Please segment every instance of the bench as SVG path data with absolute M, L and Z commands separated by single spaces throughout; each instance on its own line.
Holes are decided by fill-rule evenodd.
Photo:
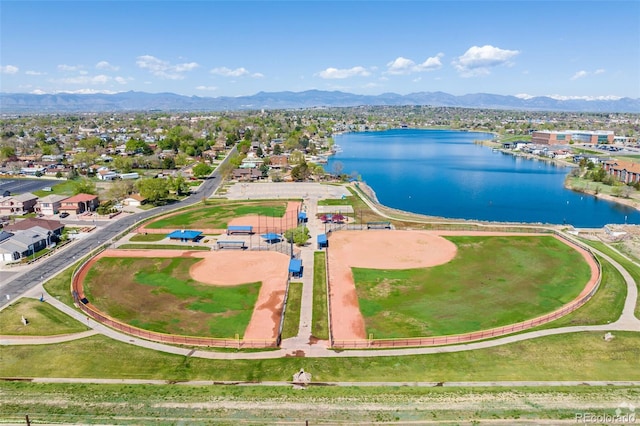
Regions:
M 227 248 L 234 249 L 239 249 L 243 250 L 248 248 L 244 241 L 217 241 L 217 245 L 218 249 L 223 249 Z
M 391 229 L 391 222 L 368 222 L 367 225 L 367 229 Z
M 237 225 L 233 226 L 228 226 L 227 231 L 227 235 L 230 235 L 236 233 L 249 234 L 253 234 L 253 226 L 244 226 Z

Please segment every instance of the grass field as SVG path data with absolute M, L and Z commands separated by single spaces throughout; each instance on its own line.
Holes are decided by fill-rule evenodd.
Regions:
M 287 202 L 282 200 L 278 201 L 262 201 L 229 202 L 210 204 L 206 206 L 187 210 L 176 215 L 168 216 L 156 221 L 148 223 L 146 227 L 153 229 L 176 228 L 188 227 L 192 229 L 226 229 L 228 222 L 234 218 L 249 215 L 259 215 L 271 217 L 283 217 L 286 211 Z
M 318 339 L 325 340 L 329 338 L 328 319 L 327 293 L 326 280 L 326 252 L 314 252 L 314 270 L 313 295 L 312 335 Z
M 597 325 L 610 323 L 618 319 L 622 312 L 624 305 L 626 293 L 626 284 L 623 278 L 617 270 L 608 262 L 603 259 L 599 259 L 602 266 L 602 280 L 598 290 L 594 296 L 584 305 L 577 310 L 563 317 L 551 322 L 526 331 L 563 327 L 566 326 L 589 325 Z
M 284 339 L 297 336 L 299 327 L 300 316 L 302 295 L 302 288 L 303 284 L 300 282 L 291 282 L 289 286 L 287 305 L 282 333 L 282 339 Z
M 63 195 L 70 196 L 74 195 L 76 187 L 80 181 L 76 180 L 65 180 L 58 183 L 51 187 L 53 191 L 46 191 L 38 190 L 31 192 L 35 195 L 39 197 L 44 197 L 48 195 Z
M 460 237 L 446 237 L 457 245 L 458 253 L 452 261 L 436 267 L 405 270 L 379 270 L 352 268 L 361 311 L 365 319 L 366 332 L 374 334 L 374 338 L 418 337 L 456 334 L 502 326 L 533 318 L 556 309 L 575 298 L 590 279 L 590 269 L 578 252 L 550 236 Z
M 136 234 L 132 236 L 131 236 L 129 240 L 129 241 L 134 242 L 158 242 L 168 237 L 164 234 Z
M 619 404 L 638 400 L 638 389 L 631 387 L 576 387 L 496 388 L 390 387 L 309 387 L 305 391 L 284 387 L 218 385 L 214 386 L 157 385 L 37 384 L 10 382 L 0 384 L 0 418 L 11 424 L 24 424 L 24 413 L 28 413 L 33 424 L 176 424 L 304 424 L 307 419 L 310 425 L 325 424 L 373 424 L 387 422 L 398 424 L 478 424 L 483 420 L 500 424 L 510 424 L 515 420 L 529 424 L 553 424 L 560 419 L 575 423 L 576 412 L 588 412 L 614 414 Z
M 88 328 L 72 318 L 48 304 L 35 299 L 25 298 L 20 298 L 4 309 L 0 313 L 0 335 L 35 336 L 43 336 L 67 334 L 81 332 L 87 330 Z M 23 315 L 29 321 L 26 326 L 22 324 L 21 319 Z
M 460 381 L 569 380 L 573 381 L 602 380 L 640 381 L 640 370 L 637 363 L 640 349 L 640 333 L 626 332 L 614 332 L 615 339 L 606 342 L 601 331 L 550 336 L 484 349 L 451 353 L 381 357 L 309 358 L 286 358 L 255 360 L 235 360 L 229 359 L 213 360 L 167 354 L 115 341 L 102 336 L 94 336 L 70 342 L 43 346 L 3 346 L 0 368 L 2 377 L 82 377 L 160 379 L 173 381 L 188 380 L 229 380 L 248 381 L 291 380 L 291 375 L 302 368 L 313 374 L 313 381 L 433 381 L 437 382 Z
M 251 317 L 261 284 L 253 283 L 227 287 L 207 285 L 194 281 L 189 274 L 189 268 L 202 259 L 183 258 L 103 258 L 98 260 L 88 273 L 84 286 L 86 297 L 97 307 L 118 320 L 141 328 L 159 332 L 185 335 L 228 338 L 233 338 L 236 334 L 243 335 Z
M 590 245 L 596 249 L 611 257 L 617 262 L 631 275 L 635 282 L 640 294 L 640 270 L 635 264 L 624 257 L 601 242 L 591 241 L 583 241 L 587 244 Z M 635 316 L 640 319 L 640 297 L 636 300 Z

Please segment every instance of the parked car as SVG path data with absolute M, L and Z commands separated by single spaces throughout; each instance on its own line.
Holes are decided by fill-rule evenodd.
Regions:
M 64 212 L 60 213 L 59 217 L 61 218 L 65 218 L 69 216 L 69 213 L 67 212 Z

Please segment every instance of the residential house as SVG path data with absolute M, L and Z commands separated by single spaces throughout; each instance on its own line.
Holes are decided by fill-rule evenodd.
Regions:
M 274 169 L 282 169 L 288 167 L 288 157 L 284 155 L 274 155 L 270 157 L 270 168 Z
M 5 196 L 0 198 L 0 215 L 23 215 L 34 211 L 34 208 L 37 202 L 38 197 L 30 193 L 22 193 L 24 194 Z
M 29 230 L 36 227 L 46 230 L 50 235 L 61 236 L 65 225 L 60 222 L 56 220 L 50 220 L 39 218 L 28 218 L 23 220 L 19 220 L 14 223 L 5 226 L 4 230 L 15 233 L 15 232 Z
M 240 181 L 253 181 L 257 179 L 262 179 L 262 172 L 259 170 L 254 168 L 252 169 L 237 169 L 233 170 L 232 175 L 233 179 Z
M 97 171 L 96 175 L 99 180 L 107 181 L 111 181 L 117 178 L 118 178 L 118 174 L 115 172 L 106 168 L 103 168 Z
M 146 198 L 143 197 L 139 194 L 133 194 L 123 200 L 121 204 L 128 206 L 139 207 L 147 201 Z
M 11 236 L 0 241 L 0 260 L 6 263 L 15 261 L 32 256 L 39 251 L 45 248 L 51 244 L 52 233 L 49 230 L 36 226 L 26 230 L 17 231 L 8 234 Z
M 51 216 L 59 213 L 59 208 L 60 210 L 62 200 L 68 198 L 67 196 L 59 195 L 52 194 L 38 199 L 38 200 L 35 206 L 35 211 L 42 214 L 47 216 Z
M 94 211 L 99 205 L 99 200 L 96 195 L 86 194 L 79 194 L 62 200 L 61 204 L 60 211 L 69 213 L 78 214 L 90 211 Z
M 625 184 L 632 184 L 640 182 L 640 163 L 637 163 L 629 161 L 610 160 L 604 162 L 603 166 L 606 172 Z

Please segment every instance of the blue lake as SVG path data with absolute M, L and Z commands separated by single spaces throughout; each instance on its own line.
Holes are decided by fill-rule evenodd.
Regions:
M 440 130 L 396 129 L 382 132 L 347 133 L 333 137 L 342 150 L 330 159 L 325 168 L 332 173 L 341 166 L 343 174 L 357 173 L 375 191 L 378 199 L 384 205 L 403 210 L 432 216 L 489 221 L 561 224 L 570 224 L 576 227 L 601 227 L 607 224 L 640 224 L 640 212 L 636 209 L 566 189 L 563 185 L 564 179 L 571 169 L 541 160 L 532 160 L 498 152 L 474 142 L 493 138 L 491 134 Z

